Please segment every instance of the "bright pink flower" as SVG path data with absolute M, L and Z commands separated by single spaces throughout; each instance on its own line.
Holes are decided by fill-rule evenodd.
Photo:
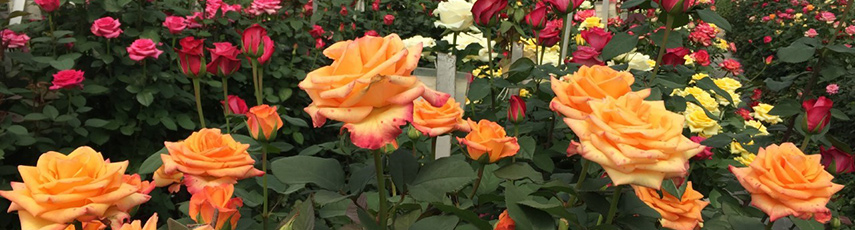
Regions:
M 246 114 L 249 110 L 247 105 L 245 101 L 239 97 L 235 95 L 228 95 L 227 98 L 228 103 L 227 108 L 231 114 Z M 220 101 L 223 106 L 227 106 L 226 105 L 225 101 Z
M 585 0 L 546 0 L 544 1 L 552 5 L 553 9 L 557 12 L 561 14 L 565 14 L 573 11 L 579 7 L 584 1 Z
M 827 11 L 822 11 L 816 15 L 816 19 L 820 21 L 823 21 L 827 23 L 832 23 L 836 20 L 836 16 L 831 12 Z
M 652 0 L 657 3 L 663 11 L 668 12 L 674 14 L 686 12 L 690 8 L 695 4 L 695 0 Z M 677 5 L 681 3 L 683 5 Z
M 96 20 L 92 23 L 90 30 L 94 35 L 101 37 L 107 38 L 109 39 L 118 37 L 124 30 L 120 29 L 121 24 L 118 19 L 115 19 L 111 17 L 103 17 Z
M 10 48 L 17 48 L 26 47 L 27 42 L 31 39 L 24 33 L 17 33 L 9 29 L 6 29 L 1 32 L 2 38 L 2 42 L 0 42 L 0 47 Z
M 82 82 L 85 78 L 84 76 L 84 72 L 79 70 L 62 70 L 53 75 L 52 86 L 49 87 L 50 90 L 67 89 L 79 88 L 82 89 Z
M 254 24 L 242 32 L 242 52 L 246 55 L 252 58 L 258 58 L 258 61 L 264 64 L 274 51 L 274 43 L 267 34 L 267 30 L 258 24 Z
M 375 0 L 374 2 L 373 0 L 372 6 L 372 10 L 377 11 L 381 10 L 380 9 L 380 0 Z
M 839 86 L 836 84 L 830 84 L 826 86 L 826 92 L 829 94 L 833 95 L 838 93 L 839 91 Z
M 821 132 L 830 121 L 831 117 L 831 110 L 833 106 L 833 101 L 821 95 L 818 99 L 805 100 L 802 104 L 803 109 L 804 108 L 806 113 L 805 118 L 805 123 L 807 126 L 807 131 L 811 133 L 817 133 Z
M 741 64 L 737 61 L 733 59 L 725 59 L 724 61 L 719 64 L 719 67 L 728 72 L 729 72 L 735 76 L 740 75 L 743 71 Z
M 265 14 L 271 15 L 275 15 L 280 8 L 281 8 L 280 4 L 280 0 L 254 0 L 251 4 L 249 9 L 246 11 L 250 14 L 258 16 L 267 13 Z
M 675 66 L 680 65 L 684 65 L 685 61 L 684 57 L 690 54 L 690 50 L 684 47 L 680 47 L 676 48 L 672 48 L 666 49 L 666 54 L 663 56 L 662 61 L 662 65 L 671 65 Z
M 321 49 L 325 47 L 325 43 L 323 39 L 321 38 L 316 38 L 315 45 L 316 49 Z
M 695 43 L 700 44 L 706 47 L 712 45 L 712 38 L 705 33 L 698 31 L 693 31 L 688 35 L 689 40 Z
M 558 43 L 561 37 L 561 31 L 563 27 L 563 19 L 557 19 L 553 20 L 547 22 L 545 27 L 539 32 L 539 35 L 537 40 L 538 44 L 544 46 L 549 47 L 553 46 Z
M 821 161 L 822 165 L 827 168 L 825 169 L 838 174 L 845 173 L 850 173 L 855 172 L 855 156 L 852 155 L 834 147 L 827 149 L 823 146 L 820 146 Z M 832 169 L 832 164 L 834 166 Z
M 195 39 L 192 35 L 181 39 L 179 43 L 183 49 L 179 50 L 175 49 L 179 56 L 179 64 L 182 72 L 189 77 L 201 77 L 207 72 L 203 59 L 204 39 Z
M 364 33 L 364 36 L 371 36 L 378 37 L 380 36 L 378 32 L 374 30 L 369 30 Z
M 691 54 L 691 56 L 694 60 L 695 63 L 697 63 L 702 66 L 708 66 L 711 64 L 710 57 L 707 51 L 702 49 L 698 51 Z
M 818 34 L 816 30 L 812 28 L 811 28 L 805 32 L 804 35 L 806 37 L 812 38 L 817 36 Z
M 770 55 L 766 57 L 764 61 L 767 65 L 771 64 L 774 57 L 774 55 Z
M 59 8 L 60 6 L 60 1 L 58 0 L 35 0 L 35 3 L 43 10 L 47 12 L 51 12 Z
M 509 100 L 509 107 L 507 112 L 507 116 L 508 120 L 514 123 L 519 123 L 525 119 L 526 107 L 526 103 L 521 97 L 517 95 L 513 95 Z
M 184 17 L 174 16 L 168 16 L 165 20 L 162 25 L 168 29 L 171 34 L 178 34 L 182 32 L 187 26 L 186 20 Z
M 584 10 L 577 12 L 574 16 L 574 20 L 580 22 L 581 22 L 590 17 L 596 16 L 596 11 L 592 9 L 588 9 L 590 10 Z
M 240 12 L 242 7 L 238 4 L 230 5 L 226 3 L 221 0 L 207 0 L 206 6 L 205 13 L 206 18 L 213 18 L 219 10 L 221 12 L 221 16 L 225 16 L 226 12 L 235 11 Z
M 599 65 L 603 65 L 603 61 L 599 60 L 600 52 L 596 49 L 592 47 L 588 46 L 580 46 L 576 51 L 572 53 L 572 58 L 571 62 L 580 64 L 588 66 Z
M 127 49 L 128 54 L 131 59 L 136 61 L 140 61 L 146 58 L 146 57 L 150 57 L 156 59 L 164 52 L 156 48 L 156 44 L 150 39 L 145 38 L 141 38 L 134 41 Z
M 705 147 L 703 151 L 692 157 L 692 159 L 697 160 L 703 160 L 712 159 L 713 154 L 711 151 L 712 147 Z M 702 142 L 708 138 L 706 138 L 698 136 L 694 136 L 689 139 L 696 143 L 700 144 Z
M 768 44 L 768 43 L 772 42 L 772 37 L 770 36 L 765 36 L 763 39 L 764 43 Z
M 603 29 L 598 27 L 594 27 L 583 31 L 581 31 L 581 35 L 584 40 L 592 47 L 600 51 L 606 46 L 613 37 L 612 33 L 609 32 Z
M 194 12 L 193 14 L 185 17 L 186 18 L 185 23 L 186 23 L 188 28 L 195 29 L 200 28 L 202 27 L 202 23 L 201 25 L 200 21 L 202 17 L 202 13 L 200 12 Z
M 228 42 L 221 42 L 212 44 L 216 47 L 213 49 L 208 48 L 212 58 L 210 62 L 207 64 L 206 68 L 209 73 L 214 74 L 220 76 L 227 76 L 235 72 L 240 68 L 241 62 L 237 57 L 240 51 L 237 47 Z
M 392 25 L 394 23 L 395 17 L 394 15 L 388 14 L 384 16 L 383 20 L 385 25 Z

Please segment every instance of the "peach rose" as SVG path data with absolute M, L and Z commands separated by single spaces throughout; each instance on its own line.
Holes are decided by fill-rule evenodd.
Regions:
M 506 137 L 506 132 L 503 127 L 496 123 L 485 119 L 476 123 L 471 120 L 467 120 L 468 125 L 471 129 L 470 133 L 463 138 L 456 138 L 460 143 L 466 146 L 470 158 L 474 160 L 481 160 L 485 153 L 487 154 L 486 159 L 489 163 L 493 163 L 505 157 L 512 157 L 519 151 L 520 147 L 517 142 L 517 137 Z
M 247 151 L 249 145 L 235 141 L 231 135 L 221 133 L 220 129 L 206 128 L 193 133 L 185 140 L 177 142 L 164 142 L 169 154 L 162 154 L 161 158 L 163 162 L 164 173 L 168 175 L 180 172 L 185 175 L 184 182 L 190 193 L 195 193 L 206 186 L 225 184 L 234 184 L 240 179 L 264 175 L 265 173 L 253 167 L 255 162 Z
M 83 230 L 102 230 L 106 229 L 107 226 L 102 223 L 101 222 L 96 220 L 97 221 L 86 222 L 82 223 Z M 77 230 L 75 226 L 73 225 L 68 225 L 64 230 Z
M 504 210 L 499 216 L 498 220 L 495 227 L 494 226 L 494 230 L 515 230 L 516 228 L 515 221 L 512 219 L 510 217 L 507 210 Z
M 252 137 L 257 140 L 270 140 L 274 139 L 278 130 L 283 126 L 283 122 L 277 111 L 277 106 L 270 106 L 263 104 L 251 108 L 247 114 L 247 127 Z
M 351 139 L 356 146 L 368 149 L 376 149 L 395 142 L 395 138 L 402 132 L 400 126 L 412 121 L 413 111 L 413 101 L 420 96 L 426 99 L 432 106 L 441 107 L 450 96 L 427 87 L 415 77 L 410 74 L 417 66 L 421 53 L 421 45 L 406 48 L 396 33 L 383 37 L 367 36 L 353 40 L 339 42 L 332 45 L 324 51 L 324 55 L 333 59 L 333 63 L 310 72 L 299 85 L 310 97 L 313 101 L 305 110 L 312 118 L 314 127 L 320 127 L 329 119 L 345 122 L 343 128 L 350 132 Z
M 239 208 L 243 205 L 241 198 L 232 198 L 234 191 L 233 185 L 220 185 L 218 186 L 211 186 L 205 187 L 198 192 L 193 194 L 190 200 L 189 207 L 189 216 L 198 223 L 205 224 L 212 224 L 216 221 L 214 229 L 222 229 L 227 223 L 231 225 L 231 229 L 235 229 L 237 223 L 240 218 Z
M 771 221 L 792 215 L 802 219 L 808 219 L 812 217 L 822 223 L 828 222 L 831 217 L 830 211 L 826 206 L 832 195 L 841 190 L 845 186 L 838 184 L 832 183 L 833 176 L 826 171 L 821 163 L 821 154 L 806 155 L 792 143 L 787 142 L 780 145 L 772 145 L 760 149 L 754 161 L 748 167 L 738 168 L 730 165 L 730 170 L 741 184 L 752 195 L 751 204 L 769 215 Z
M 192 229 L 193 230 L 215 230 L 214 228 L 209 225 L 203 225 Z
M 600 164 L 605 170 L 615 185 L 632 184 L 658 189 L 663 179 L 684 176 L 689 168 L 687 160 L 703 150 L 704 146 L 698 144 L 682 135 L 684 116 L 665 110 L 664 101 L 643 101 L 650 93 L 650 89 L 624 95 L 616 99 L 604 99 L 588 101 L 592 113 L 583 119 L 564 118 L 565 123 L 581 138 L 576 151 L 585 158 Z
M 414 127 L 425 135 L 431 137 L 442 135 L 456 130 L 469 131 L 468 125 L 462 118 L 464 112 L 459 103 L 452 98 L 449 98 L 447 102 L 441 107 L 435 107 L 423 99 L 421 99 L 414 101 L 414 106 L 413 119 L 412 123 Z
M 8 211 L 18 211 L 22 229 L 43 230 L 59 230 L 64 229 L 74 221 L 89 222 L 103 220 L 108 220 L 117 225 L 124 219 L 128 218 L 128 211 L 136 206 L 149 200 L 151 196 L 138 192 L 137 186 L 123 182 L 123 176 L 128 165 L 127 161 L 118 162 L 114 163 L 104 159 L 102 155 L 91 148 L 83 146 L 76 149 L 68 155 L 52 151 L 42 154 L 39 158 L 36 166 L 18 166 L 23 182 L 11 182 L 12 191 L 0 191 L 0 195 L 12 202 Z
M 157 230 L 157 226 L 158 218 L 157 213 L 155 213 L 149 218 L 145 224 L 146 225 L 142 225 L 140 220 L 134 220 L 134 221 L 130 223 L 126 223 L 119 228 L 118 230 Z
M 149 194 L 156 186 L 157 185 L 149 181 L 146 181 L 142 180 L 139 174 L 134 174 L 132 175 L 123 175 L 123 182 L 129 184 L 130 184 L 136 187 L 138 192 L 144 194 Z
M 587 114 L 591 113 L 591 109 L 587 102 L 591 100 L 606 98 L 617 98 L 633 91 L 629 88 L 633 83 L 635 78 L 628 72 L 624 71 L 618 72 L 606 66 L 591 66 L 593 67 L 582 66 L 578 71 L 573 74 L 562 77 L 560 80 L 551 76 L 552 89 L 556 96 L 550 103 L 550 108 L 566 117 L 576 119 L 583 119 Z
M 686 182 L 688 183 L 685 191 L 680 199 L 667 192 L 661 191 L 664 197 L 660 196 L 657 190 L 640 186 L 633 186 L 635 193 L 639 199 L 658 212 L 662 217 L 660 221 L 663 227 L 678 230 L 693 230 L 703 221 L 701 211 L 710 203 L 702 200 L 704 196 L 692 188 L 692 182 Z
M 158 187 L 169 186 L 167 190 L 171 193 L 175 193 L 179 192 L 182 181 L 184 174 L 180 172 L 176 171 L 171 174 L 167 174 L 165 171 L 164 166 L 160 166 L 154 173 L 152 177 L 153 177 L 153 183 Z

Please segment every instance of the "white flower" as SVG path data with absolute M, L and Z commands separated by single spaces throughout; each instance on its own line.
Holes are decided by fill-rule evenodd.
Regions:
M 474 24 L 474 20 L 471 11 L 473 4 L 465 0 L 451 0 L 439 3 L 437 9 L 434 10 L 433 15 L 439 15 L 439 20 L 434 23 L 436 27 L 446 28 L 453 31 L 467 31 L 471 30 L 478 31 Z
M 429 37 L 425 37 L 418 35 L 402 40 L 404 44 L 407 48 L 421 44 L 425 48 L 432 47 L 436 46 L 436 40 Z M 435 61 L 436 57 L 432 55 L 430 51 L 426 49 L 423 49 L 422 56 L 425 59 L 432 62 Z
M 477 43 L 482 47 L 479 51 L 477 56 L 473 55 L 470 55 L 463 58 L 463 62 L 467 62 L 471 60 L 478 60 L 484 62 L 489 61 L 487 45 L 487 39 L 481 34 L 460 33 L 458 36 L 456 48 L 459 50 L 463 50 L 471 44 Z M 449 44 L 453 44 L 453 33 L 450 33 L 442 38 L 442 40 L 448 42 Z M 497 57 L 497 54 L 494 52 L 492 55 L 493 59 Z
M 578 7 L 581 9 L 587 10 L 588 9 L 592 9 L 593 7 L 592 3 L 589 1 L 585 1 Z
M 642 71 L 651 71 L 655 64 L 655 60 L 651 60 L 650 56 L 635 52 L 635 50 L 616 56 L 613 60 L 619 61 L 628 64 L 627 71 L 632 69 Z

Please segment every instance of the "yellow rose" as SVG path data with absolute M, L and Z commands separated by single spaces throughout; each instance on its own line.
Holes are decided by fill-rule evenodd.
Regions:
M 734 92 L 742 87 L 742 84 L 737 80 L 733 78 L 727 77 L 722 78 L 714 79 L 713 82 L 720 88 L 726 91 Z
M 687 103 L 687 108 L 684 114 L 686 122 L 686 125 L 690 128 L 690 132 L 698 134 L 705 137 L 709 137 L 717 134 L 721 132 L 721 127 L 718 122 L 708 117 L 706 113 L 698 106 L 692 103 Z
M 690 83 L 693 83 L 698 80 L 709 77 L 709 75 L 705 73 L 697 73 L 693 75 L 692 74 L 692 79 Z
M 691 95 L 705 108 L 711 113 L 715 115 L 720 113 L 719 107 L 719 103 L 714 99 L 710 93 L 693 85 L 692 87 L 688 87 L 683 89 L 684 90 L 679 90 L 675 89 L 672 93 L 672 95 L 678 95 L 684 97 Z
M 770 111 L 774 108 L 774 106 L 767 104 L 763 103 L 759 103 L 759 104 L 753 107 L 754 112 L 749 115 L 751 115 L 755 118 L 761 121 L 773 124 L 776 124 L 783 121 L 779 116 L 775 115 L 770 115 L 769 112 Z
M 714 45 L 718 48 L 722 50 L 728 50 L 729 46 L 729 45 L 726 40 L 719 38 L 716 39 L 717 43 Z
M 319 68 L 307 74 L 306 78 L 298 84 L 307 93 L 313 102 L 304 110 L 312 117 L 314 127 L 321 127 L 328 118 L 346 123 L 342 127 L 350 132 L 351 141 L 358 147 L 369 149 L 376 149 L 394 143 L 397 136 L 402 132 L 400 126 L 412 121 L 412 112 L 413 100 L 421 96 L 434 106 L 443 106 L 450 95 L 430 89 L 411 74 L 418 64 L 421 53 L 421 46 L 406 48 L 400 38 L 395 33 L 383 38 L 379 37 L 367 36 L 353 40 L 337 42 L 322 52 L 333 61 L 331 65 Z
M 654 189 L 637 186 L 632 186 L 638 198 L 650 207 L 657 211 L 662 217 L 660 221 L 663 227 L 671 229 L 682 230 L 692 230 L 699 226 L 703 221 L 701 211 L 710 203 L 702 200 L 704 196 L 692 188 L 692 182 L 689 181 L 681 198 L 678 198 L 668 192 L 662 191 L 662 196 Z
M 756 157 L 756 155 L 752 153 L 748 153 L 744 154 L 734 158 L 734 160 L 746 166 L 750 165 L 755 159 Z
M 734 108 L 735 107 L 741 103 L 741 96 L 735 92 L 733 91 L 727 91 L 733 101 Z M 716 95 L 715 98 L 718 103 L 725 106 L 731 105 L 730 101 L 723 97 L 724 96 Z
M 234 140 L 230 134 L 222 134 L 219 129 L 205 128 L 193 133 L 183 141 L 173 142 L 164 142 L 169 154 L 161 154 L 165 175 L 172 175 L 179 172 L 184 174 L 184 183 L 192 194 L 207 186 L 223 184 L 234 184 L 238 180 L 262 175 L 265 173 L 253 167 L 255 162 L 247 151 L 249 144 L 243 144 Z
M 598 27 L 603 28 L 604 26 L 602 23 L 602 19 L 598 17 L 594 16 L 593 16 L 585 19 L 580 25 L 580 30 L 585 30 L 583 29 Z
M 526 98 L 531 96 L 530 90 L 529 92 L 527 89 L 523 88 L 524 89 L 520 89 L 519 96 L 523 97 L 527 97 Z
M 565 123 L 579 136 L 580 143 L 576 150 L 584 158 L 600 164 L 605 170 L 615 185 L 632 184 L 659 189 L 662 179 L 685 176 L 689 167 L 687 160 L 703 150 L 704 146 L 699 145 L 682 135 L 684 118 L 678 114 L 666 110 L 663 101 L 644 101 L 651 91 L 646 90 L 622 96 L 616 99 L 608 98 L 588 101 L 592 112 L 582 119 L 564 118 Z
M 831 212 L 826 206 L 832 196 L 845 186 L 838 184 L 832 183 L 833 176 L 827 172 L 821 162 L 821 154 L 806 155 L 793 144 L 788 142 L 780 145 L 772 145 L 760 149 L 755 160 L 750 163 L 748 167 L 738 167 L 730 166 L 729 168 L 743 187 L 751 194 L 751 204 L 768 214 L 771 222 L 791 215 L 803 219 L 813 218 L 820 223 L 827 223 L 831 218 Z
M 742 144 L 735 140 L 731 142 L 730 147 L 730 153 L 733 155 L 740 155 L 751 154 L 750 152 L 745 149 L 742 145 Z M 750 145 L 754 145 L 754 144 L 753 140 L 746 144 Z
M 576 41 L 577 46 L 583 46 L 587 43 L 586 42 L 582 36 L 580 35 L 582 34 L 578 34 L 574 37 L 575 43 Z
M 748 120 L 750 121 L 745 121 L 745 127 L 752 127 L 757 129 L 761 132 L 756 135 L 769 135 L 769 132 L 768 132 L 766 127 L 760 122 L 756 120 Z
M 8 211 L 18 211 L 22 229 L 31 230 L 64 229 L 75 220 L 83 222 L 95 222 L 101 220 L 110 221 L 115 224 L 112 229 L 119 229 L 119 221 L 129 217 L 127 212 L 138 205 L 150 200 L 150 196 L 139 192 L 137 186 L 125 182 L 123 177 L 128 165 L 128 160 L 114 163 L 104 159 L 100 153 L 89 147 L 84 146 L 76 149 L 67 155 L 53 151 L 42 154 L 39 158 L 35 167 L 31 166 L 17 166 L 23 182 L 11 182 L 12 191 L 0 191 L 1 196 L 11 201 Z
M 616 71 L 606 66 L 591 66 L 593 67 L 582 66 L 577 72 L 563 77 L 560 80 L 551 76 L 552 89 L 556 96 L 550 103 L 550 108 L 555 111 L 566 117 L 576 119 L 584 119 L 591 111 L 588 101 L 606 98 L 617 98 L 632 92 L 630 87 L 635 79 L 631 73 L 623 71 L 621 72 Z
M 685 59 L 684 65 L 694 65 L 694 58 L 690 55 L 687 55 L 683 56 L 684 61 Z

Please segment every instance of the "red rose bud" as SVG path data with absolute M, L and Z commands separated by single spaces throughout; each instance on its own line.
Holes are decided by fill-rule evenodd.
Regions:
M 394 23 L 395 17 L 394 15 L 388 14 L 384 16 L 384 24 L 387 25 L 392 25 Z
M 535 8 L 526 15 L 525 15 L 524 19 L 526 23 L 532 26 L 532 28 L 536 30 L 544 28 L 546 23 L 547 17 L 546 18 L 548 9 L 544 2 L 537 2 Z
M 60 6 L 60 1 L 58 0 L 35 0 L 35 3 L 46 12 L 51 12 L 59 8 Z
M 475 23 L 482 26 L 486 26 L 492 23 L 494 18 L 497 18 L 498 14 L 507 7 L 508 0 L 477 0 L 473 5 L 471 11 L 473 15 Z
M 208 49 L 211 54 L 212 58 L 210 63 L 206 67 L 208 72 L 222 77 L 227 76 L 233 73 L 239 69 L 241 62 L 237 57 L 240 53 L 239 49 L 228 42 L 222 42 L 218 43 L 214 43 L 215 49 Z
M 239 97 L 235 95 L 228 95 L 227 100 L 227 105 L 225 101 L 220 101 L 222 105 L 228 109 L 231 114 L 243 114 L 247 113 L 248 109 L 247 105 L 245 101 Z
M 508 114 L 507 116 L 510 121 L 515 123 L 519 123 L 524 120 L 525 116 L 526 108 L 526 103 L 521 97 L 517 95 L 513 95 L 509 101 L 510 105 L 508 110 Z
M 827 170 L 837 174 L 846 173 L 850 173 L 855 172 L 855 156 L 852 155 L 834 147 L 827 149 L 823 146 L 820 146 L 821 163 Z
M 341 5 L 341 9 L 339 13 L 343 16 L 347 16 L 348 12 L 348 11 L 345 5 Z
M 652 0 L 659 5 L 662 10 L 667 12 L 671 14 L 679 14 L 684 13 L 695 4 L 695 0 Z
M 540 45 L 544 46 L 549 47 L 553 46 L 558 43 L 561 37 L 561 31 L 563 27 L 563 19 L 558 19 L 556 20 L 551 20 L 546 23 L 546 27 L 541 30 L 538 37 L 537 42 Z
M 379 33 L 377 31 L 373 30 L 370 30 L 365 32 L 364 36 L 370 36 L 379 37 Z
M 380 0 L 375 0 L 372 4 L 372 10 L 377 11 L 381 10 L 380 9 Z
M 684 65 L 685 61 L 684 56 L 689 54 L 690 50 L 684 47 L 680 47 L 676 48 L 672 48 L 666 49 L 666 54 L 663 56 L 662 61 L 662 65 L 671 65 L 675 66 L 680 65 Z
M 762 90 L 759 88 L 755 88 L 752 93 L 751 99 L 755 101 L 760 100 L 762 96 Z
M 206 66 L 202 63 L 205 63 L 203 52 L 204 39 L 196 39 L 193 37 L 189 36 L 180 40 L 179 43 L 183 49 L 175 51 L 179 54 L 179 65 L 181 68 L 182 73 L 191 78 L 197 78 L 203 76 L 206 72 Z
M 772 42 L 772 37 L 770 36 L 765 36 L 763 39 L 764 43 L 768 44 L 768 43 Z
M 603 49 L 612 38 L 613 35 L 609 32 L 603 29 L 598 27 L 594 27 L 583 31 L 581 33 L 582 38 L 592 47 L 599 51 L 603 50 Z
M 545 2 L 551 4 L 554 10 L 562 14 L 566 14 L 573 11 L 579 7 L 584 1 L 585 0 L 545 0 Z
M 817 99 L 813 99 L 804 101 L 802 105 L 806 112 L 805 119 L 806 119 L 807 131 L 811 133 L 817 133 L 821 132 L 830 121 L 831 115 L 831 109 L 833 105 L 833 101 L 823 96 L 822 96 Z
M 317 38 L 315 42 L 315 45 L 316 49 L 321 49 L 325 47 L 325 43 L 322 38 Z
M 243 31 L 241 39 L 242 39 L 242 52 L 246 55 L 251 58 L 259 58 L 265 53 L 267 45 L 265 41 L 265 36 L 269 40 L 266 29 L 265 29 L 258 24 L 254 24 Z
M 769 55 L 769 56 L 765 58 L 765 64 L 769 65 L 770 63 L 771 65 L 774 55 Z
M 325 32 L 322 26 L 318 25 L 314 25 L 312 30 L 309 31 L 310 35 L 314 38 L 318 38 L 323 36 Z M 342 27 L 343 29 L 344 25 L 342 23 L 340 27 Z

